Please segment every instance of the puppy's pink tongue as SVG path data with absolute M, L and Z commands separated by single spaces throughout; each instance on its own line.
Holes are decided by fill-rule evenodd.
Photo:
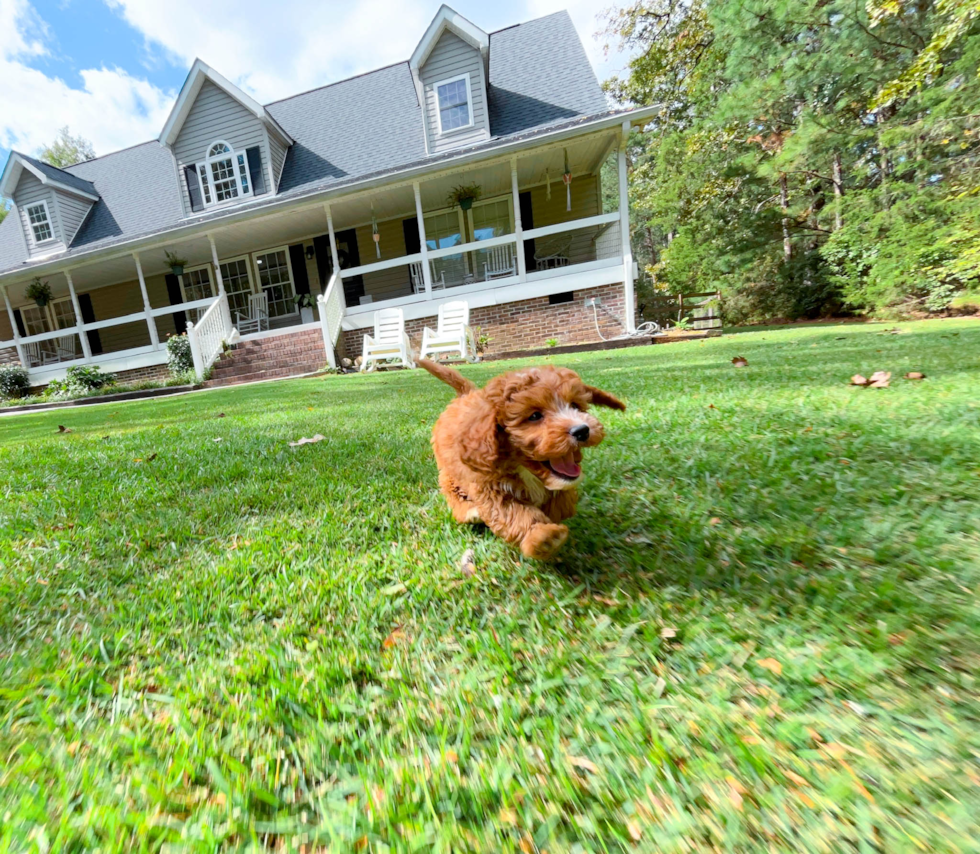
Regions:
M 550 460 L 550 464 L 553 469 L 560 474 L 571 479 L 578 478 L 581 474 L 581 467 L 575 462 L 573 453 L 569 452 L 563 458 Z

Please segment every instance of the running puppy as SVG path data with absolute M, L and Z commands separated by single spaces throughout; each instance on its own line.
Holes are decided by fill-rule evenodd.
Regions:
M 583 448 L 599 444 L 605 435 L 601 423 L 587 411 L 590 403 L 624 411 L 626 406 L 614 396 L 583 383 L 574 371 L 548 366 L 531 368 L 498 376 L 481 389 L 454 369 L 421 358 L 418 364 L 457 391 L 457 397 L 440 416 L 433 429 L 432 444 L 439 471 L 439 484 L 457 522 L 481 522 L 529 557 L 544 560 L 552 558 L 568 537 L 568 527 L 559 523 L 575 514 Z

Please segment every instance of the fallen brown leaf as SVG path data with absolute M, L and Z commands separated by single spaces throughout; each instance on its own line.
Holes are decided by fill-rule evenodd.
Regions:
M 304 437 L 297 441 L 288 443 L 290 447 L 294 447 L 324 441 L 326 437 L 320 434 L 317 434 L 310 438 Z
M 913 380 L 920 380 L 925 378 L 925 374 L 921 372 L 909 372 L 904 375 L 904 379 Z
M 747 366 L 748 362 L 745 357 L 737 356 L 732 359 L 731 361 L 734 367 L 738 368 Z
M 58 433 L 65 434 L 74 432 L 73 430 L 63 425 L 58 425 Z
M 146 462 L 151 462 L 157 458 L 158 454 L 155 452 L 151 454 L 146 458 Z
M 222 412 L 216 415 L 217 418 L 222 418 L 226 417 L 226 414 Z
M 642 830 L 635 820 L 631 820 L 627 822 L 627 830 L 631 839 L 635 842 L 639 842 L 642 837 Z
M 660 634 L 661 638 L 666 639 L 674 638 L 677 633 L 676 628 L 670 627 L 666 627 L 662 629 Z
M 579 757 L 569 756 L 569 763 L 574 767 L 586 770 L 594 774 L 599 774 L 599 768 L 592 761 L 585 757 Z
M 769 670 L 779 677 L 782 672 L 782 664 L 773 658 L 765 658 L 756 661 L 756 663 L 761 667 Z
M 474 576 L 476 572 L 475 553 L 473 549 L 467 549 L 464 554 L 460 562 L 460 568 L 463 574 L 468 577 Z
M 720 524 L 722 520 L 718 517 L 711 517 L 709 520 L 709 525 L 714 526 Z
M 867 386 L 870 382 L 867 378 L 860 374 L 856 374 L 851 377 L 850 385 L 859 386 Z
M 870 378 L 870 387 L 875 388 L 885 388 L 889 387 L 889 381 L 891 376 L 891 372 L 877 371 Z
M 389 649 L 393 647 L 406 637 L 405 633 L 400 627 L 396 627 L 382 643 L 382 649 Z

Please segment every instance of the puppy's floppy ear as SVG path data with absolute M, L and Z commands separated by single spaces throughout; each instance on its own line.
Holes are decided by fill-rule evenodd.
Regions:
M 497 414 L 495 406 L 482 395 L 471 394 L 467 402 L 467 409 L 460 422 L 460 431 L 457 439 L 460 449 L 460 457 L 465 464 L 478 471 L 491 472 L 495 471 L 500 452 L 500 443 L 498 435 Z
M 617 398 L 609 393 L 595 387 L 589 386 L 585 387 L 591 395 L 591 401 L 593 404 L 622 411 L 626 411 L 626 405 Z

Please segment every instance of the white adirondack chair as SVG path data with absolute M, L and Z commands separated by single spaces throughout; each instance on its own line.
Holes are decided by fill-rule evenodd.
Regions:
M 410 274 L 414 294 L 424 293 L 425 289 L 422 262 L 417 262 L 410 265 Z M 440 290 L 446 287 L 444 270 L 438 278 L 436 278 L 434 269 L 430 268 L 432 275 L 431 290 Z
M 263 293 L 249 295 L 249 310 L 247 314 L 236 311 L 235 326 L 240 334 L 244 335 L 269 329 L 268 295 Z
M 415 368 L 415 356 L 405 330 L 404 314 L 400 308 L 388 308 L 375 313 L 374 337 L 364 334 L 361 372 L 375 369 L 379 363 L 397 359 L 404 367 Z
M 58 361 L 56 354 L 46 349 L 42 346 L 42 342 L 32 342 L 22 345 L 29 361 L 31 367 L 54 363 Z
M 512 245 L 507 244 L 490 248 L 486 250 L 488 257 L 484 264 L 485 274 L 485 281 L 517 275 L 517 264 Z
M 427 327 L 423 330 L 420 358 L 452 352 L 459 352 L 461 358 L 473 362 L 479 361 L 474 334 L 469 324 L 469 309 L 467 301 L 453 301 L 442 305 L 438 312 L 437 330 L 434 331 Z

